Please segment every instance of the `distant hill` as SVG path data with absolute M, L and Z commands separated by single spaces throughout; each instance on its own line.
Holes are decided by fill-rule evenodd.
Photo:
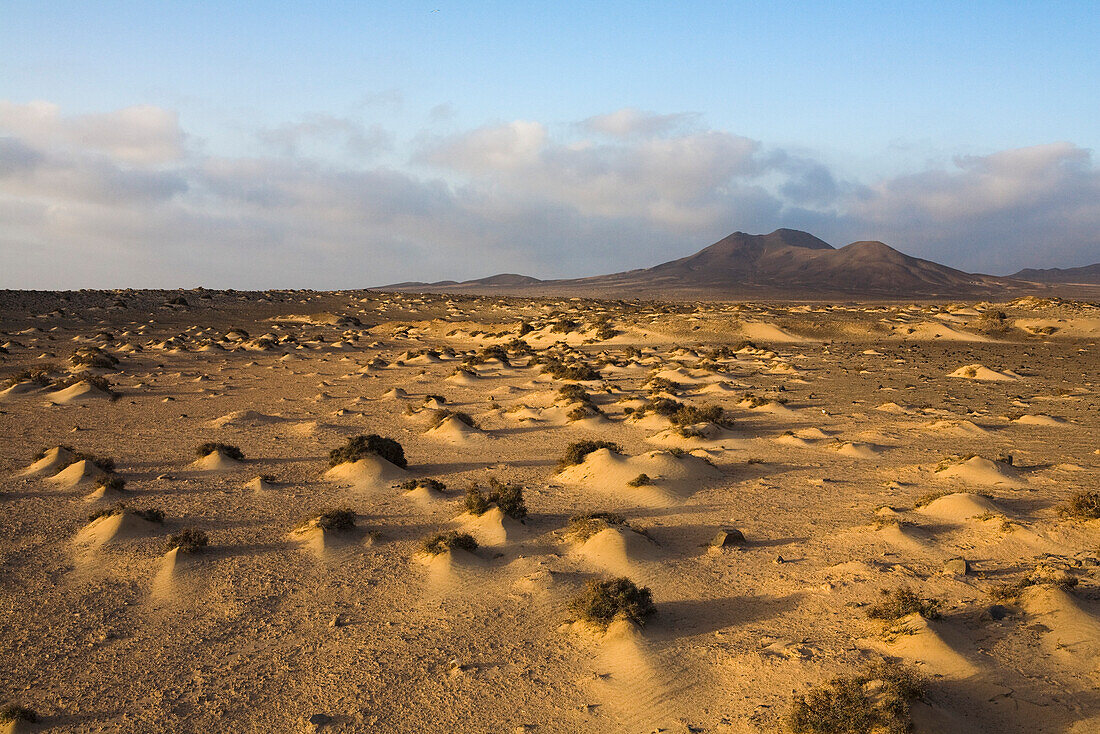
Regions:
M 777 298 L 856 297 L 894 298 L 983 296 L 1027 285 L 1008 278 L 971 274 L 926 260 L 908 256 L 880 242 L 856 242 L 838 249 L 809 233 L 790 229 L 779 229 L 767 235 L 758 235 L 736 232 L 694 254 L 647 268 L 577 279 L 543 280 L 511 273 L 463 282 L 404 283 L 381 287 L 390 290 L 412 290 L 473 293 L 512 293 L 520 295 L 593 295 L 616 298 L 706 297 L 711 298 L 768 297 Z
M 1100 285 L 1100 262 L 1092 265 L 1065 269 L 1058 268 L 1042 269 L 1024 269 L 1008 277 L 1031 282 L 1048 283 L 1086 284 Z

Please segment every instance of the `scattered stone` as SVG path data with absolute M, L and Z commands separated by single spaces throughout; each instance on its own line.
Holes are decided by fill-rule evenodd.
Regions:
M 951 575 L 967 575 L 970 571 L 969 562 L 963 558 L 955 558 L 947 561 L 944 565 L 944 573 Z

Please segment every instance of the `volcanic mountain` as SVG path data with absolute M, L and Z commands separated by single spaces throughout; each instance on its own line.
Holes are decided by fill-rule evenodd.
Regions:
M 1100 285 L 1100 262 L 1092 265 L 1064 269 L 1060 268 L 1040 269 L 1024 269 L 1008 277 L 1027 281 L 1046 283 L 1064 283 Z
M 738 298 L 742 297 L 801 298 L 852 296 L 890 298 L 980 296 L 1024 285 L 1015 280 L 968 273 L 904 254 L 880 242 L 859 241 L 838 249 L 809 233 L 790 229 L 779 229 L 767 235 L 756 235 L 736 232 L 694 254 L 647 268 L 577 279 L 545 280 L 510 274 L 462 282 L 400 283 L 382 289 L 477 293 L 510 293 L 522 295 L 596 295 L 608 297 Z

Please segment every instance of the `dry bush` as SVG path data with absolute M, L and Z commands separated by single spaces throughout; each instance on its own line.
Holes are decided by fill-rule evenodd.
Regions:
M 827 683 L 795 697 L 785 720 L 786 727 L 794 734 L 903 734 L 911 730 L 910 701 L 923 697 L 924 684 L 917 674 L 902 665 L 882 661 L 855 675 L 835 678 Z
M 354 462 L 368 455 L 374 455 L 386 460 L 401 468 L 406 468 L 408 464 L 401 444 L 392 439 L 383 437 L 376 434 L 354 436 L 348 439 L 344 446 L 331 450 L 329 456 L 330 466 L 336 466 L 343 463 Z
M 884 589 L 881 592 L 882 597 L 879 602 L 871 606 L 866 612 L 869 618 L 887 621 L 894 621 L 915 613 L 927 619 L 940 619 L 942 602 L 937 599 L 923 599 L 911 589 L 907 587 L 901 587 L 892 591 Z
M 466 533 L 461 533 L 452 530 L 437 533 L 424 539 L 420 548 L 426 553 L 433 556 L 448 552 L 456 549 L 474 553 L 478 547 L 476 540 L 470 535 Z
M 243 453 L 239 447 L 233 445 L 217 442 L 206 442 L 197 447 L 195 453 L 200 458 L 205 457 L 215 452 L 218 452 L 236 461 L 243 461 L 245 457 Z
M 606 629 L 616 618 L 624 618 L 640 626 L 644 626 L 649 617 L 656 612 L 650 589 L 646 587 L 639 587 L 627 577 L 620 577 L 606 580 L 590 580 L 582 593 L 572 600 L 570 608 L 580 619 Z
M 583 463 L 588 454 L 601 449 L 607 449 L 615 453 L 622 453 L 622 447 L 614 442 L 606 441 L 597 441 L 587 440 L 570 443 L 567 447 L 564 455 L 559 461 L 558 467 L 559 471 L 570 466 Z

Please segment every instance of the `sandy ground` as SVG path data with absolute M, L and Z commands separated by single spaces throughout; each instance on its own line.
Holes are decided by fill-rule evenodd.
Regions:
M 1100 732 L 1100 595 L 1096 575 L 1100 522 L 1066 519 L 1057 511 L 1073 493 L 1098 487 L 1098 307 L 1028 298 L 1007 304 L 700 305 L 345 293 L 121 292 L 0 293 L 3 378 L 53 362 L 68 375 L 73 351 L 96 346 L 120 361 L 102 370 L 118 399 L 78 380 L 63 390 L 19 380 L 0 395 L 0 610 L 0 697 L 37 711 L 42 731 L 778 732 L 793 695 L 882 657 L 911 664 L 928 680 L 927 697 L 912 708 L 918 732 Z M 644 629 L 578 633 L 568 605 L 588 579 L 624 575 L 651 589 L 658 613 Z M 688 405 L 724 407 L 730 425 L 702 425 L 687 439 L 663 415 L 627 413 L 651 398 L 653 376 L 676 383 L 665 394 Z M 902 632 L 865 614 L 882 590 L 905 586 L 944 603 L 941 620 L 916 619 Z M 491 478 L 524 486 L 527 521 L 464 514 L 463 489 Z M 408 459 L 407 470 L 370 461 L 329 474 L 328 453 L 353 435 L 372 433 L 398 440 Z M 598 367 L 601 379 L 582 383 L 599 411 L 580 418 L 536 360 L 550 354 Z M 97 468 L 87 461 L 60 470 L 52 454 L 28 474 L 38 452 L 60 446 L 111 459 L 126 488 L 95 491 Z M 642 534 L 618 527 L 578 543 L 564 533 L 571 515 L 595 511 L 619 512 Z M 472 533 L 481 547 L 425 560 L 417 551 L 424 536 L 451 528 Z M 292 531 L 310 514 L 345 505 L 359 515 L 353 532 Z M 584 439 L 616 441 L 622 452 L 600 451 L 561 473 L 556 465 L 568 444 Z M 196 554 L 169 552 L 167 537 L 186 526 L 206 531 L 211 545 Z M 533 327 L 508 356 L 457 369 L 471 354 L 519 338 L 521 321 Z M 160 508 L 163 524 L 128 513 L 88 522 L 89 515 L 120 500 L 137 509 Z M 435 428 L 428 394 L 473 417 L 478 429 L 452 419 Z M 1012 601 L 994 600 L 989 590 L 1030 576 L 1040 579 Z M 204 441 L 238 445 L 245 459 L 195 456 Z M 741 530 L 745 544 L 716 552 L 707 543 L 723 527 Z M 445 493 L 397 488 L 405 478 L 442 480 Z M 970 574 L 945 573 L 946 562 L 962 556 Z M 1044 581 L 1061 574 L 1079 579 L 1069 590 Z M 640 472 L 654 483 L 631 487 Z

